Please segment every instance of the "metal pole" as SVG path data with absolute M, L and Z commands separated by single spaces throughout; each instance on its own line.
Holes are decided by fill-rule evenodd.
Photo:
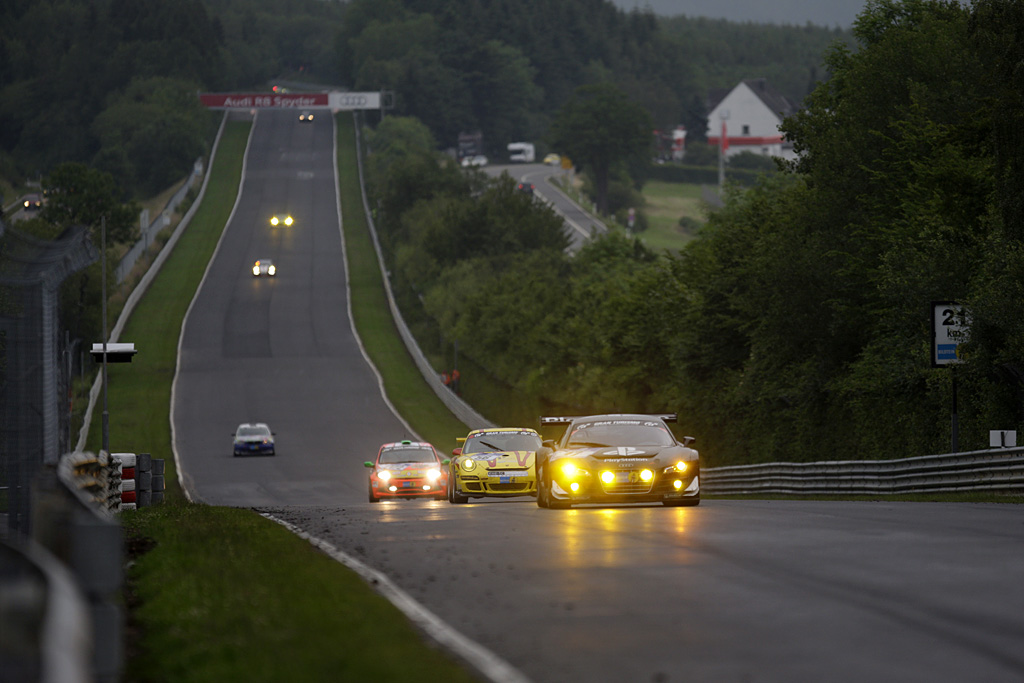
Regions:
M 103 343 L 102 374 L 103 402 L 102 425 L 102 450 L 109 453 L 109 422 L 108 399 L 107 356 L 107 342 L 108 338 L 107 323 L 106 263 L 106 239 L 105 216 L 101 220 L 101 248 L 102 270 L 101 296 Z
M 959 453 L 958 435 L 958 414 L 957 377 L 955 368 L 951 367 L 952 377 L 952 403 L 951 426 L 951 453 Z

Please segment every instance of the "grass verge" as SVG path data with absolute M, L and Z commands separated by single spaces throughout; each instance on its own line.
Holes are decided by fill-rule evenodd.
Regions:
M 358 576 L 280 526 L 251 511 L 187 503 L 177 483 L 170 443 L 170 393 L 182 320 L 235 202 L 250 125 L 232 122 L 226 127 L 202 205 L 129 321 L 121 338 L 135 343 L 140 352 L 130 365 L 108 367 L 110 443 L 113 451 L 148 452 L 166 460 L 167 503 L 121 514 L 129 556 L 125 598 L 128 610 L 126 681 L 222 681 L 343 680 L 408 681 L 412 671 L 418 681 L 476 681 L 467 670 L 430 645 L 397 609 L 369 588 Z M 411 358 L 395 336 L 359 201 L 351 116 L 339 117 L 341 177 L 354 312 L 364 343 L 384 376 L 390 398 L 423 437 L 433 441 L 449 441 L 466 428 L 449 414 L 413 367 Z M 90 426 L 89 445 L 95 451 L 101 442 L 101 405 Z

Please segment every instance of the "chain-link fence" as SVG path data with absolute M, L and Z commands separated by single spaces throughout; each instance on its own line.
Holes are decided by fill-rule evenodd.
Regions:
M 27 534 L 29 530 L 30 483 L 45 465 L 56 465 L 60 455 L 70 447 L 70 414 L 65 408 L 69 392 L 71 371 L 67 336 L 60 332 L 58 302 L 60 285 L 70 275 L 99 259 L 99 252 L 91 243 L 88 230 L 81 226 L 70 229 L 55 241 L 41 240 L 18 232 L 0 223 L 0 514 L 7 516 L 4 528 Z

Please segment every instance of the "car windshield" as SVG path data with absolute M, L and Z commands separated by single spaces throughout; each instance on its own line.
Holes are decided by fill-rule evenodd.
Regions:
M 237 436 L 241 437 L 262 436 L 269 436 L 270 432 L 267 427 L 249 426 L 247 427 L 241 427 L 238 429 Z
M 649 420 L 602 420 L 600 421 L 590 421 L 574 425 L 566 443 L 566 447 L 595 446 L 667 447 L 675 444 L 675 439 L 663 423 Z
M 517 431 L 484 432 L 468 438 L 462 450 L 463 454 L 494 452 L 517 451 L 537 451 L 541 446 L 540 437 L 535 432 Z
M 436 463 L 437 460 L 432 449 L 421 447 L 404 447 L 402 448 L 387 448 L 382 451 L 379 458 L 379 463 L 384 464 L 407 463 L 407 462 L 420 463 Z

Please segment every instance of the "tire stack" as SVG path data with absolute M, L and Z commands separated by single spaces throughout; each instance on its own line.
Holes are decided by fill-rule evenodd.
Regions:
M 120 469 L 121 475 L 120 489 L 121 499 L 120 510 L 133 509 L 163 502 L 164 496 L 164 459 L 153 459 L 149 453 L 116 453 L 111 456 Z

